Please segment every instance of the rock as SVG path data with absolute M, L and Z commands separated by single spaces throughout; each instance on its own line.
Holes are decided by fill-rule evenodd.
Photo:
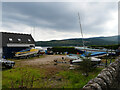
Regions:
M 103 79 L 104 81 L 107 85 L 108 88 L 111 84 L 111 81 L 109 77 L 107 76 L 105 72 L 103 72 L 97 75 L 99 76 L 96 77 Z
M 57 65 L 57 63 L 54 63 L 54 65 Z
M 102 90 L 103 88 L 106 89 L 107 89 L 106 85 L 107 86 L 103 79 L 99 78 L 96 77 L 96 78 L 89 81 L 88 84 L 97 83 L 101 86 Z
M 76 69 L 73 67 L 68 68 L 71 70 Z
M 92 83 L 94 84 L 88 84 L 82 88 L 84 89 L 82 90 L 102 90 L 101 86 L 97 83 Z
M 108 69 L 105 69 L 101 72 L 107 73 L 105 74 L 110 77 L 108 78 L 112 81 L 113 80 L 113 76 L 112 75 Z
M 62 78 L 57 78 L 56 80 L 58 81 L 62 81 Z

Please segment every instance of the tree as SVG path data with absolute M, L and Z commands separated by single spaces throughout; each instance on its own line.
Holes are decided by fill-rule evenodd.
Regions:
M 79 57 L 83 60 L 82 61 L 80 64 L 80 68 L 82 71 L 83 75 L 85 75 L 87 77 L 89 75 L 89 71 L 92 69 L 91 58 L 90 59 L 89 55 L 85 57 L 81 57 L 81 56 Z

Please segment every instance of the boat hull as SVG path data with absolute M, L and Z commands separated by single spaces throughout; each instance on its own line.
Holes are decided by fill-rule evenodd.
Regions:
M 15 53 L 15 57 L 25 57 L 35 55 L 40 51 L 37 49 L 25 49 L 27 50 L 23 50 Z
M 97 65 L 101 63 L 101 59 L 96 58 L 92 57 L 88 57 L 91 59 L 91 65 L 93 66 Z M 81 58 L 77 60 L 73 60 L 72 63 L 74 65 L 80 65 L 81 64 L 83 60 Z

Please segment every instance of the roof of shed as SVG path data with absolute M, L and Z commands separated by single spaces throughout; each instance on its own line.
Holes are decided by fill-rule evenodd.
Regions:
M 18 33 L 14 33 L 4 32 L 0 32 L 1 33 L 2 33 L 2 41 L 3 45 L 5 45 L 9 43 L 18 43 L 18 44 L 22 43 L 23 45 L 23 43 L 30 44 L 34 44 L 35 42 L 32 36 L 30 35 L 32 34 L 26 34 Z

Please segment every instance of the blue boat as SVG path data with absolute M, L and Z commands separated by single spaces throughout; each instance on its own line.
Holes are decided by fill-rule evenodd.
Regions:
M 85 56 L 94 57 L 101 57 L 107 55 L 107 52 L 86 52 L 81 55 L 82 56 L 87 57 Z

